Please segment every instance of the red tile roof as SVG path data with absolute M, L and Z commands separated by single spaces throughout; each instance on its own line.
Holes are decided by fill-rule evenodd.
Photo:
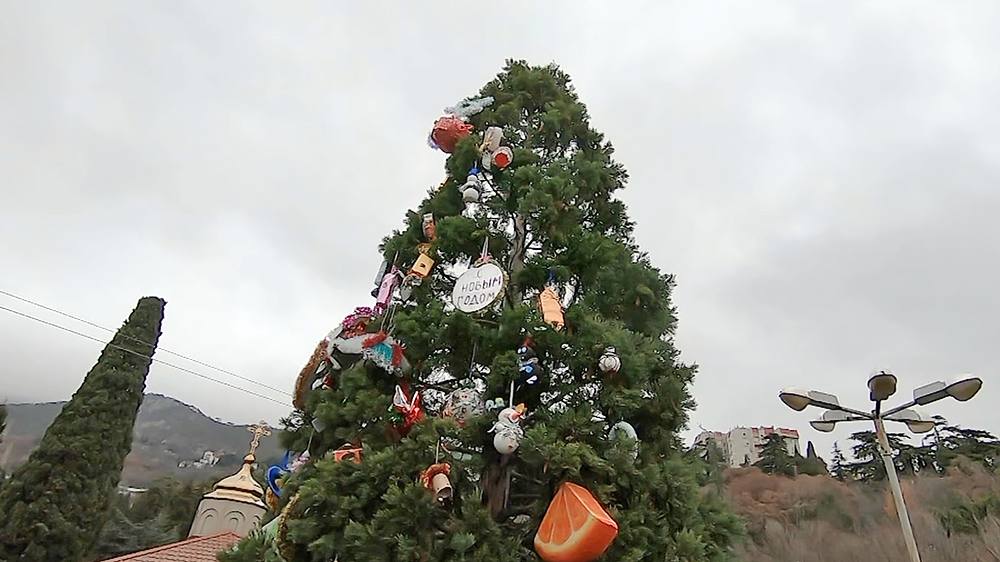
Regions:
M 106 562 L 217 562 L 217 554 L 237 543 L 242 537 L 232 532 L 223 532 L 218 534 L 194 537 L 178 542 L 151 549 L 130 554 L 104 561 Z

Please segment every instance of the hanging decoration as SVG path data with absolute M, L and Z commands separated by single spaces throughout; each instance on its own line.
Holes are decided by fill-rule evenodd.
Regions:
M 485 406 L 482 395 L 479 391 L 474 388 L 461 388 L 454 391 L 447 396 L 441 411 L 442 417 L 455 419 L 460 427 L 464 427 L 469 418 L 485 413 Z
M 422 472 L 420 478 L 425 488 L 433 492 L 435 499 L 438 504 L 443 505 L 451 500 L 453 491 L 449 477 L 451 469 L 451 465 L 446 462 L 432 464 Z
M 283 459 L 279 464 L 270 466 L 265 474 L 265 479 L 271 492 L 278 497 L 282 497 L 282 482 L 286 476 L 299 470 L 310 459 L 309 451 L 306 450 L 292 460 L 291 451 L 287 451 Z
M 618 525 L 588 489 L 571 482 L 564 482 L 560 486 L 552 500 L 542 520 L 534 539 L 534 547 L 539 556 L 546 562 L 589 562 L 601 556 L 610 546 L 618 534 Z
M 613 425 L 609 431 L 608 439 L 613 443 L 617 442 L 619 436 L 624 436 L 633 442 L 632 455 L 633 459 L 637 459 L 639 451 L 639 442 L 636 430 L 632 425 L 625 421 L 619 421 Z
M 531 345 L 531 340 L 529 336 L 516 351 L 519 363 L 518 380 L 519 384 L 533 385 L 538 382 L 542 372 L 538 359 Z
M 317 345 L 305 366 L 300 372 L 296 380 L 293 398 L 293 406 L 298 410 L 305 410 L 305 395 L 312 389 L 312 385 L 315 380 L 320 367 L 326 356 L 326 349 L 328 344 L 328 340 L 324 339 Z
M 405 437 L 416 423 L 423 419 L 424 413 L 421 404 L 421 399 L 419 391 L 415 392 L 411 398 L 401 385 L 396 385 L 390 417 L 393 425 L 397 430 L 401 436 Z
M 493 443 L 496 450 L 500 453 L 505 455 L 513 453 L 519 446 L 524 436 L 524 432 L 519 423 L 527 412 L 524 404 L 519 404 L 515 407 L 513 406 L 514 390 L 514 383 L 511 384 L 508 406 L 499 412 L 497 420 L 488 432 L 494 434 Z
M 493 97 L 486 97 L 472 100 L 467 100 L 453 107 L 445 108 L 444 115 L 435 122 L 431 132 L 428 137 L 428 144 L 431 148 L 438 149 L 446 153 L 453 153 L 459 140 L 470 135 L 474 127 L 467 122 L 467 118 L 481 111 L 493 103 Z
M 507 273 L 488 255 L 488 238 L 484 243 L 482 254 L 476 262 L 456 280 L 452 296 L 452 301 L 456 308 L 465 313 L 475 313 L 489 308 L 501 300 L 507 285 L 508 280 Z
M 389 261 L 383 258 L 376 275 L 374 281 L 374 287 L 372 290 L 371 295 L 373 298 L 377 298 L 379 290 L 384 279 L 385 275 L 388 271 L 389 265 Z
M 402 275 L 394 264 L 389 272 L 385 274 L 380 285 L 376 298 L 376 303 L 372 313 L 377 316 L 384 314 L 388 308 L 395 290 L 401 281 Z
M 423 215 L 422 222 L 422 230 L 426 240 L 431 243 L 436 242 L 437 240 L 436 225 L 433 213 L 428 213 Z
M 560 300 L 554 289 L 550 284 L 539 294 L 538 306 L 544 321 L 552 326 L 557 330 L 561 330 L 565 324 L 564 315 L 562 305 Z
M 389 336 L 385 331 L 381 331 L 364 339 L 361 345 L 361 355 L 385 370 L 392 373 L 401 373 L 405 359 L 403 347 Z
M 345 317 L 341 324 L 341 329 L 335 337 L 346 339 L 365 334 L 367 329 L 367 326 L 375 316 L 374 311 L 368 307 L 357 307 L 354 312 Z
M 604 354 L 599 358 L 598 366 L 601 371 L 606 374 L 615 374 L 621 369 L 621 361 L 617 354 L 614 347 L 606 347 Z
M 346 443 L 332 452 L 333 457 L 335 462 L 340 462 L 346 459 L 349 460 L 353 460 L 356 464 L 360 464 L 361 460 L 362 450 L 361 446 L 356 446 L 350 443 Z
M 479 148 L 482 157 L 481 162 L 485 170 L 491 170 L 494 165 L 499 169 L 507 167 L 511 162 L 513 158 L 513 152 L 508 146 L 501 146 L 503 132 L 500 127 L 492 126 L 485 129 L 483 141 Z
M 466 182 L 459 188 L 463 201 L 466 205 L 479 202 L 482 196 L 484 190 L 483 181 L 480 175 L 478 168 L 474 167 L 469 172 Z

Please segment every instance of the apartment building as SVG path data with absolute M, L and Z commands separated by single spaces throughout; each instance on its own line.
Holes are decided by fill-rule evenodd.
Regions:
M 703 444 L 710 440 L 715 442 L 716 446 L 725 456 L 727 463 L 730 467 L 737 467 L 747 464 L 753 464 L 760 460 L 760 452 L 768 435 L 776 434 L 782 437 L 789 454 L 793 456 L 802 456 L 799 441 L 799 434 L 797 430 L 785 428 L 765 427 L 737 427 L 726 433 L 715 431 L 704 431 L 695 438 L 695 445 Z

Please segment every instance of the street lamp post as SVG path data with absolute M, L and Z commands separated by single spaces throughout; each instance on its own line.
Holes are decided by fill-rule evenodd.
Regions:
M 902 493 L 884 425 L 885 420 L 904 423 L 913 433 L 926 433 L 936 428 L 934 420 L 910 408 L 929 404 L 948 397 L 964 402 L 972 398 L 982 386 L 982 379 L 968 375 L 957 376 L 947 382 L 939 381 L 914 389 L 912 401 L 883 412 L 881 403 L 895 394 L 897 379 L 890 371 L 878 371 L 869 378 L 868 385 L 874 409 L 868 412 L 841 406 L 837 397 L 831 394 L 791 387 L 781 391 L 778 396 L 786 405 L 799 412 L 811 406 L 826 410 L 821 418 L 810 422 L 811 426 L 818 431 L 831 433 L 839 422 L 868 420 L 873 422 L 881 456 L 886 470 L 900 523 L 911 562 L 921 562 Z

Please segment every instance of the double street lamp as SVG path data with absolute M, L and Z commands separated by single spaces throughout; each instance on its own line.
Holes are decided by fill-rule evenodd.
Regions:
M 961 375 L 946 382 L 938 381 L 913 390 L 913 400 L 883 412 L 881 403 L 895 394 L 897 379 L 890 371 L 878 371 L 869 378 L 868 385 L 874 408 L 870 413 L 842 406 L 835 395 L 817 391 L 791 387 L 782 390 L 778 397 L 793 410 L 801 411 L 811 406 L 826 410 L 821 418 L 810 422 L 812 428 L 822 432 L 832 432 L 838 422 L 870 420 L 874 423 L 879 449 L 886 471 L 911 562 L 921 562 L 905 505 L 883 422 L 887 420 L 904 423 L 914 433 L 927 433 L 935 428 L 935 420 L 910 408 L 925 405 L 950 397 L 962 402 L 969 400 L 980 390 L 983 381 L 979 378 L 969 375 Z

